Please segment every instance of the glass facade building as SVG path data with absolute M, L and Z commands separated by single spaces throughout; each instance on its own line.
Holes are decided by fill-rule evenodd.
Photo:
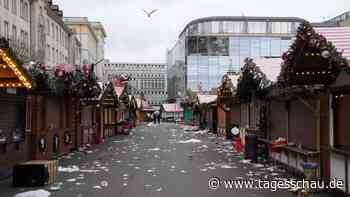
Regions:
M 222 76 L 229 71 L 239 71 L 243 64 L 243 60 L 248 57 L 254 58 L 261 57 L 280 57 L 282 53 L 288 49 L 295 35 L 297 27 L 304 20 L 299 18 L 271 17 L 210 17 L 198 19 L 189 23 L 180 35 L 178 40 L 174 47 L 167 52 L 168 82 L 168 93 L 170 98 L 184 93 L 187 88 L 196 91 L 200 89 L 204 91 L 208 91 L 214 88 L 218 87 Z M 177 67 L 183 67 L 183 69 L 175 68 Z

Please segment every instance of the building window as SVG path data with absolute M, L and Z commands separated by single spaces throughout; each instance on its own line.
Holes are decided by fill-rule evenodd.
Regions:
M 23 18 L 24 18 L 24 1 L 22 0 L 20 0 L 20 17 Z
M 17 0 L 12 0 L 12 13 L 15 15 L 17 15 Z
M 23 49 L 24 48 L 25 42 L 25 34 L 23 30 L 21 30 L 20 33 L 20 45 Z
M 55 39 L 55 32 L 54 23 L 52 23 L 51 26 L 52 34 L 52 38 Z
M 56 40 L 58 43 L 59 39 L 59 35 L 58 26 L 56 26 Z
M 9 0 L 4 0 L 4 8 L 8 10 L 9 10 Z
M 29 21 L 29 9 L 28 4 L 26 1 L 24 4 L 24 17 L 26 21 Z
M 46 26 L 46 32 L 49 37 L 50 35 L 50 22 L 48 18 L 46 24 L 47 28 Z
M 9 23 L 6 21 L 4 21 L 4 37 L 7 39 L 9 39 Z
M 267 26 L 266 22 L 248 22 L 248 33 L 266 33 Z
M 272 22 L 271 25 L 271 32 L 274 33 L 281 34 L 292 33 L 292 23 L 290 22 Z
M 24 44 L 25 42 L 25 48 L 28 49 L 29 49 L 29 37 L 28 32 L 25 32 L 24 35 L 24 40 L 25 38 Z
M 46 57 L 47 55 L 47 61 L 50 62 L 51 55 L 50 53 L 51 49 L 50 51 L 51 48 L 50 45 L 47 45 L 47 52 Z
M 17 28 L 14 24 L 12 27 L 12 39 L 15 44 L 17 41 Z
M 55 57 L 55 50 L 56 49 L 52 48 L 52 61 L 54 65 L 56 60 Z
M 59 56 L 58 49 L 56 49 L 56 64 L 59 64 Z
M 223 26 L 225 34 L 226 33 L 240 33 L 244 32 L 244 22 L 227 21 L 225 22 L 223 22 Z

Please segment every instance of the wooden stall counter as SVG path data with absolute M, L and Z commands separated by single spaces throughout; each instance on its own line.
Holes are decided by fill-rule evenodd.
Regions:
M 270 158 L 286 166 L 290 170 L 299 174 L 303 174 L 304 169 L 303 168 L 303 164 L 306 163 L 315 163 L 320 164 L 320 152 L 318 151 L 308 150 L 293 146 L 290 146 L 286 144 L 274 144 L 272 140 L 264 139 L 259 138 L 260 143 L 264 143 L 271 147 L 269 151 Z M 320 171 L 318 168 L 317 172 L 317 176 L 320 176 Z

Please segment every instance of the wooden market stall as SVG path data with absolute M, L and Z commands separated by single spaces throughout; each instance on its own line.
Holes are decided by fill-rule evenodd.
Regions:
M 216 128 L 217 120 L 217 111 L 216 107 L 217 95 L 206 95 L 198 94 L 196 97 L 195 102 L 196 103 L 194 103 L 199 110 L 199 124 L 201 129 L 208 129 L 212 131 L 213 131 L 214 126 L 214 124 Z
M 83 65 L 83 73 L 81 73 L 79 82 L 75 84 L 74 88 L 73 88 L 78 101 L 77 106 L 77 127 L 76 138 L 75 142 L 77 147 L 97 143 L 101 143 L 97 133 L 98 131 L 100 116 L 99 110 L 100 110 L 99 98 L 102 94 L 102 85 L 98 83 L 93 71 L 94 69 L 92 64 L 91 69 L 87 68 L 87 65 Z
M 26 70 L 22 68 L 21 62 L 16 57 L 16 56 L 10 47 L 7 40 L 1 37 L 0 42 L 0 118 L 0 175 L 0 179 L 10 176 L 13 166 L 17 163 L 29 160 L 29 148 L 31 141 L 30 135 L 31 129 L 30 118 L 25 118 L 30 116 L 30 108 L 31 98 L 27 94 L 33 87 L 33 82 L 30 76 Z
M 110 82 L 105 89 L 100 99 L 100 120 L 99 133 L 98 135 L 100 139 L 104 139 L 113 136 L 115 133 L 116 110 L 119 104 L 117 95 L 115 91 L 114 86 L 112 82 Z
M 184 111 L 183 118 L 184 116 L 184 124 L 187 125 L 193 125 L 193 120 L 194 112 L 194 108 L 193 110 L 194 103 L 188 100 L 185 100 L 185 101 L 181 103 L 181 107 L 183 107 Z
M 299 172 L 303 171 L 302 163 L 309 162 L 317 163 L 320 167 L 317 174 L 325 179 L 329 177 L 329 158 L 327 148 L 329 144 L 329 111 L 330 107 L 328 86 L 337 78 L 340 68 L 347 66 L 347 62 L 332 44 L 323 36 L 315 32 L 312 26 L 309 23 L 305 22 L 299 26 L 295 41 L 287 52 L 282 56 L 283 60 L 280 76 L 278 78 L 278 82 L 271 87 L 265 98 L 267 105 L 266 137 L 260 141 L 270 144 L 273 148 L 279 140 L 279 149 L 270 149 L 272 158 L 284 164 L 294 171 Z
M 114 88 L 114 90 L 118 99 L 118 106 L 116 110 L 116 122 L 115 120 L 116 126 L 116 133 L 121 133 L 126 129 L 130 130 L 131 128 L 132 122 L 131 117 L 132 119 L 132 113 L 131 115 L 130 108 L 129 103 L 130 103 L 127 83 L 128 79 L 121 76 L 116 78 L 113 82 Z
M 148 120 L 147 120 L 151 118 L 150 112 L 151 113 L 155 111 L 150 111 L 149 113 L 147 109 L 151 109 L 151 107 L 147 101 L 144 97 L 143 93 L 142 95 L 136 98 L 135 98 L 137 106 L 136 114 L 137 118 L 137 124 L 141 124 Z
M 236 96 L 237 82 L 239 75 L 238 73 L 230 72 L 224 75 L 222 79 L 222 83 L 218 89 L 217 110 L 217 131 L 220 136 L 227 136 L 226 130 L 230 130 L 235 126 L 240 127 L 241 111 L 239 102 Z
M 84 143 L 84 134 L 81 130 L 80 99 L 83 98 L 81 92 L 84 88 L 90 88 L 87 86 L 82 87 L 85 82 L 85 77 L 82 75 L 88 75 L 88 71 L 81 70 L 78 67 L 69 65 L 59 65 L 49 70 L 46 65 L 37 64 L 31 66 L 29 70 L 36 82 L 35 90 L 31 91 L 30 93 L 32 101 L 31 106 L 32 138 L 32 158 L 36 160 L 45 160 L 55 158 L 71 151 Z M 95 92 L 94 88 L 91 92 Z

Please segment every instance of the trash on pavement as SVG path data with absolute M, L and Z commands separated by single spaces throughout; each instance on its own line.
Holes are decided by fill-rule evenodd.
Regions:
M 190 139 L 188 140 L 182 140 L 177 143 L 183 144 L 190 143 L 201 143 L 201 140 L 195 139 Z
M 45 190 L 41 190 L 43 189 L 39 190 L 31 191 L 20 193 L 14 196 L 15 197 L 48 197 L 52 194 L 51 193 Z

